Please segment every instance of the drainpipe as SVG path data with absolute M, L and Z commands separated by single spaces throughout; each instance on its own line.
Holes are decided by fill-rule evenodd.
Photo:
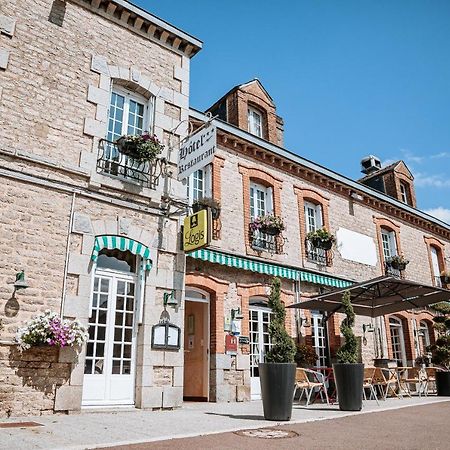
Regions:
M 74 192 L 72 196 L 72 200 L 71 204 L 69 222 L 68 232 L 66 244 L 66 249 L 65 260 L 63 280 L 62 292 L 61 305 L 60 313 L 61 319 L 63 316 L 64 309 L 66 298 L 67 282 L 68 262 L 69 258 L 70 242 L 71 232 L 73 224 L 74 211 L 75 205 L 76 193 Z

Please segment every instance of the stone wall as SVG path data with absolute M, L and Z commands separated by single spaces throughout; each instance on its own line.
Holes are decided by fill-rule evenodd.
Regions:
M 77 354 L 73 348 L 60 349 L 53 347 L 36 347 L 23 351 L 15 344 L 0 343 L 0 417 L 51 414 L 55 411 L 67 412 L 67 408 L 55 402 L 57 392 L 70 386 L 70 380 L 73 367 L 77 359 Z

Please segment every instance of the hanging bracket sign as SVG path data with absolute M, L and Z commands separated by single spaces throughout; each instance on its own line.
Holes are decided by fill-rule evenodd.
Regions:
M 181 144 L 178 157 L 178 179 L 181 181 L 199 169 L 204 167 L 212 162 L 215 154 L 217 141 L 216 134 L 216 126 L 211 124 L 210 124 L 205 127 L 200 129 Z

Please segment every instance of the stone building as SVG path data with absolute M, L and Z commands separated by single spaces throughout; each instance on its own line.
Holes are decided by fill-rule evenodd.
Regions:
M 212 197 L 221 203 L 220 218 L 214 222 L 213 239 L 209 247 L 188 254 L 186 270 L 186 319 L 204 324 L 191 341 L 186 330 L 185 343 L 197 357 L 193 363 L 188 352 L 185 357 L 185 370 L 197 370 L 198 377 L 184 380 L 185 395 L 217 401 L 242 401 L 260 397 L 257 364 L 270 344 L 267 331 L 271 313 L 266 304 L 272 275 L 281 277 L 283 302 L 288 305 L 333 287 L 345 287 L 354 282 L 368 280 L 385 274 L 386 264 L 393 255 L 403 255 L 410 261 L 402 275 L 406 279 L 430 285 L 440 285 L 439 275 L 450 259 L 450 226 L 416 209 L 413 177 L 402 160 L 383 169 L 376 157 L 371 156 L 362 160 L 363 179 L 354 181 L 296 155 L 283 147 L 283 121 L 277 114 L 273 100 L 258 80 L 252 80 L 231 90 L 208 110 L 216 119 L 212 121 L 217 127 L 217 151 L 213 164 L 193 174 L 189 182 L 190 202 L 200 197 Z M 361 360 L 373 366 L 374 358 L 395 359 L 399 365 L 412 364 L 434 338 L 430 311 L 423 310 L 406 312 L 379 318 L 357 317 L 355 330 L 361 341 Z M 317 366 L 330 365 L 341 342 L 339 314 L 327 316 L 318 311 L 288 311 L 288 331 L 300 341 L 313 345 L 318 356 Z M 276 236 L 250 230 L 250 225 L 255 217 L 273 214 L 282 218 L 286 228 Z M 306 239 L 307 233 L 323 227 L 330 231 L 338 240 L 332 250 L 317 249 Z M 241 337 L 237 351 L 225 345 L 229 331 L 240 331 Z M 191 120 L 200 125 L 209 120 L 205 114 L 191 109 Z
M 172 151 L 186 134 L 188 125 L 190 59 L 201 49 L 201 42 L 181 30 L 124 0 L 35 0 L 32 6 L 26 0 L 3 0 L 0 4 L 0 217 L 0 296 L 2 325 L 0 349 L 1 416 L 79 410 L 81 406 L 132 405 L 141 408 L 171 408 L 181 405 L 183 393 L 183 350 L 156 350 L 151 347 L 152 326 L 159 322 L 165 298 L 175 298 L 181 307 L 184 283 L 184 255 L 179 252 L 177 210 L 184 211 L 185 189 L 176 179 L 176 152 Z M 15 331 L 33 316 L 48 309 L 90 325 L 90 342 L 78 353 L 70 349 L 38 348 L 20 352 L 13 341 Z M 115 141 L 123 134 L 140 134 L 146 130 L 166 145 L 159 158 L 153 163 L 136 163 L 120 152 Z M 167 308 L 172 323 L 183 329 L 183 309 Z M 23 269 L 29 288 L 14 290 L 15 275 Z

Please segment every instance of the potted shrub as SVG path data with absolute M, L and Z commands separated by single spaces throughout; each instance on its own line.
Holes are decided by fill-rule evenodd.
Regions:
M 353 331 L 355 316 L 353 308 L 350 299 L 350 294 L 347 290 L 343 296 L 342 300 L 346 317 L 341 324 L 340 330 L 345 339 L 345 343 L 337 350 L 337 363 L 333 364 L 334 375 L 338 396 L 340 410 L 347 411 L 359 411 L 362 407 L 363 390 L 364 368 L 364 364 L 358 362 L 358 345 L 356 337 Z
M 125 135 L 120 137 L 116 142 L 120 153 L 121 153 L 131 158 L 136 161 L 143 163 L 144 162 L 150 162 L 154 161 L 164 148 L 164 145 L 160 142 L 156 136 L 148 133 L 145 133 L 141 135 Z
M 67 347 L 77 346 L 81 345 L 87 341 L 89 336 L 87 329 L 77 320 L 62 319 L 57 313 L 46 310 L 45 312 L 35 317 L 26 323 L 25 327 L 18 329 L 16 336 L 16 340 L 22 349 L 26 350 L 32 347 L 38 346 Z
M 271 321 L 269 327 L 269 335 L 271 340 L 272 346 L 265 356 L 265 362 L 259 362 L 259 371 L 264 413 L 265 420 L 288 421 L 291 417 L 295 384 L 296 365 L 294 361 L 296 350 L 293 339 L 288 334 L 285 328 L 285 318 L 286 314 L 284 306 L 280 299 L 280 289 L 281 283 L 278 278 L 274 278 L 272 282 L 271 291 L 268 302 L 268 306 L 272 309 Z
M 314 366 L 318 358 L 318 356 L 314 349 L 311 345 L 303 344 L 297 344 L 297 352 L 295 356 L 295 361 L 298 367 L 309 368 Z
M 336 240 L 334 236 L 325 229 L 327 228 L 323 228 L 307 233 L 307 240 L 311 241 L 312 246 L 316 248 L 320 248 L 326 250 L 330 250 L 335 242 Z
M 194 214 L 204 209 L 210 209 L 211 211 L 212 219 L 216 220 L 220 217 L 221 207 L 220 202 L 212 198 L 208 197 L 201 197 L 193 202 L 192 207 Z
M 440 273 L 440 279 L 442 284 L 445 285 L 449 285 L 450 283 L 450 271 L 445 271 L 445 270 Z
M 266 215 L 264 216 L 256 217 L 250 224 L 250 230 L 253 232 L 258 230 L 266 234 L 275 236 L 280 234 L 285 228 L 283 220 L 279 217 L 274 215 Z
M 389 266 L 396 270 L 403 271 L 406 269 L 407 264 L 409 264 L 409 260 L 408 260 L 402 255 L 395 255 L 391 257 L 386 261 Z
M 450 303 L 446 302 L 442 302 L 432 306 L 440 315 L 434 316 L 434 326 L 438 336 L 434 344 L 427 347 L 427 351 L 431 352 L 431 362 L 442 370 L 436 371 L 436 387 L 438 396 L 450 396 Z

